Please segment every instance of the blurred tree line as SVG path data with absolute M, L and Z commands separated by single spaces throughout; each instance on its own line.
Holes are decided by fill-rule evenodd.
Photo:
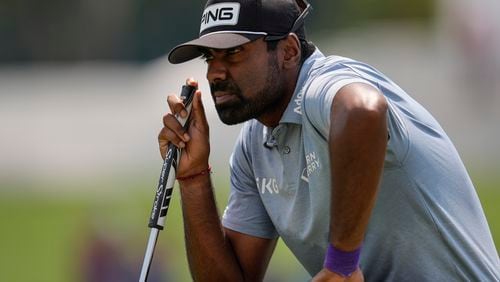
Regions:
M 42 1 L 31 0 L 0 0 L 0 63 L 15 63 L 37 61 L 115 60 L 143 62 L 162 56 L 178 43 L 191 39 L 197 35 L 199 28 L 199 19 L 202 12 L 205 0 L 186 0 L 182 1 L 160 0 L 49 0 Z M 396 20 L 415 20 L 428 21 L 432 19 L 434 7 L 434 0 L 412 0 L 408 1 L 388 0 L 310 0 L 314 8 L 308 19 L 308 32 L 332 30 L 365 24 L 370 21 L 383 19 Z

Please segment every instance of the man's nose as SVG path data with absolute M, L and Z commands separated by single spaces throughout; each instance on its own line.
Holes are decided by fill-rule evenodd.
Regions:
M 227 76 L 227 68 L 223 62 L 221 60 L 214 58 L 208 62 L 207 73 L 207 79 L 210 83 L 211 82 L 218 80 L 226 80 Z

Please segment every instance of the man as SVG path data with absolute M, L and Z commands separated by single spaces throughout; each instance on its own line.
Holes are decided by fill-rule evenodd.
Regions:
M 303 21 L 311 6 L 301 1 L 285 0 L 250 1 L 246 0 L 209 0 L 202 16 L 199 38 L 176 47 L 169 54 L 170 63 L 180 63 L 203 55 L 207 63 L 207 77 L 219 117 L 226 124 L 245 122 L 231 158 L 231 192 L 228 204 L 221 221 L 217 212 L 209 171 L 209 129 L 199 92 L 195 93 L 189 129 L 184 131 L 173 115 L 188 115 L 178 97 L 169 95 L 168 102 L 172 113 L 163 117 L 164 127 L 158 137 L 163 157 L 169 141 L 184 149 L 177 169 L 182 201 L 188 259 L 194 281 L 262 281 L 279 235 L 316 281 L 454 281 L 461 280 L 492 281 L 500 279 L 498 257 L 483 213 L 473 186 L 452 143 L 432 116 L 389 79 L 368 65 L 342 57 L 326 57 L 305 39 Z M 188 80 L 189 84 L 197 86 L 196 81 Z

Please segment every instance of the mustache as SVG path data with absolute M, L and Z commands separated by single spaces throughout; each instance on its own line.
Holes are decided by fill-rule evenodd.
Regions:
M 218 81 L 211 83 L 210 84 L 210 89 L 212 93 L 212 94 L 218 91 L 229 92 L 239 95 L 241 93 L 241 89 L 233 82 L 228 80 L 223 80 L 225 81 Z

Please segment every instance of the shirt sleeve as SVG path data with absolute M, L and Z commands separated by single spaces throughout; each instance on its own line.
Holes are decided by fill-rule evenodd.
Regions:
M 401 93 L 404 91 L 391 81 L 373 68 L 365 66 L 354 70 L 349 66 L 342 64 L 346 68 L 340 68 L 332 72 L 326 72 L 320 75 L 316 78 L 308 85 L 304 99 L 303 111 L 308 120 L 322 136 L 326 140 L 328 139 L 330 127 L 330 118 L 333 100 L 338 91 L 343 87 L 352 83 L 365 83 L 379 90 L 385 97 L 389 105 L 387 118 L 388 124 L 389 141 L 387 147 L 384 166 L 388 168 L 395 166 L 401 166 L 408 152 L 409 144 L 409 138 L 407 129 L 403 118 L 399 112 L 409 112 L 404 109 L 400 109 L 406 103 L 399 103 L 399 105 L 393 105 L 393 102 L 386 96 L 395 97 L 392 99 L 402 100 Z M 373 76 L 381 77 L 377 80 Z
M 336 75 L 326 73 L 317 77 L 308 87 L 306 91 L 306 95 L 304 99 L 304 113 L 308 119 L 326 140 L 328 138 L 330 126 L 330 116 L 333 100 L 337 92 L 343 87 L 352 83 L 364 83 L 377 88 L 377 87 L 369 81 L 353 73 L 334 74 Z
M 248 150 L 249 138 L 244 138 L 252 136 L 250 128 L 247 124 L 243 128 L 230 160 L 230 194 L 227 206 L 222 217 L 222 225 L 227 228 L 238 232 L 257 237 L 272 239 L 278 236 L 274 226 L 267 213 L 260 196 L 253 173 L 250 156 Z

